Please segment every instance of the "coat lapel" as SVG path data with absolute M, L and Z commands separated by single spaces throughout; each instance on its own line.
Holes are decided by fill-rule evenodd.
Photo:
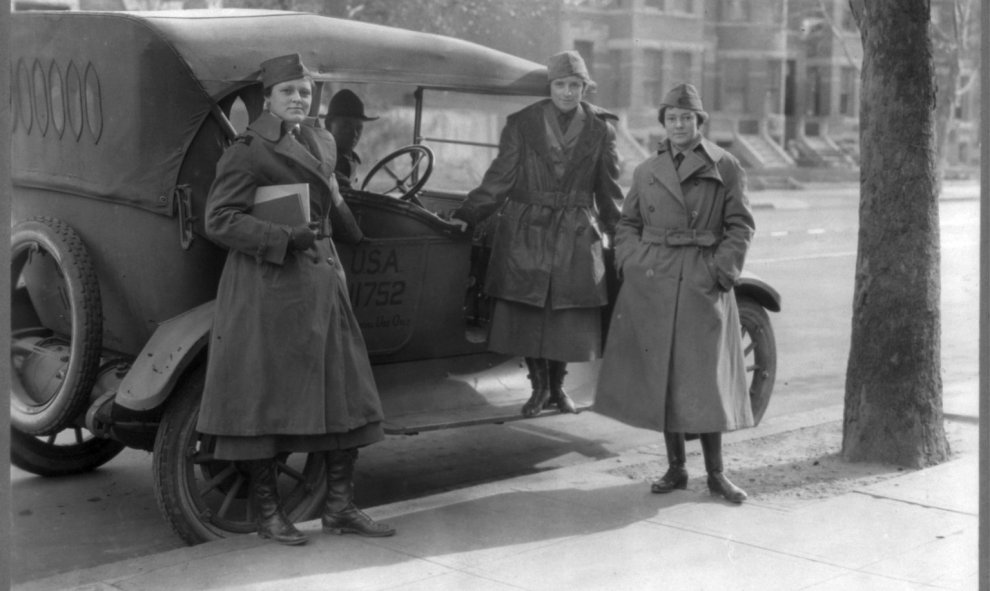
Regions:
M 674 166 L 668 142 L 664 141 L 660 145 L 658 152 L 658 156 L 654 161 L 651 171 L 656 182 L 666 188 L 683 206 L 685 202 L 678 171 Z M 686 161 L 681 163 L 683 168 Z
M 565 177 L 573 176 L 576 170 L 587 165 L 586 161 L 593 156 L 601 144 L 606 126 L 598 124 L 598 120 L 584 103 L 578 107 L 581 111 L 580 115 L 584 117 L 584 122 L 582 134 L 575 147 L 566 168 Z
M 533 151 L 535 156 L 541 161 L 552 171 L 553 165 L 549 144 L 545 131 L 544 116 L 544 109 L 550 99 L 546 99 L 527 108 L 519 114 L 526 122 L 520 126 L 525 144 Z
M 699 146 L 701 150 L 696 150 L 687 155 L 681 165 L 679 172 L 683 180 L 694 177 L 714 180 L 721 184 L 725 184 L 723 180 L 717 166 L 725 152 L 723 148 L 703 138 Z
M 318 133 L 330 133 L 323 130 L 318 130 L 305 124 L 300 125 L 300 134 L 305 145 L 287 133 L 282 135 L 281 120 L 270 113 L 264 112 L 249 127 L 264 139 L 275 143 L 274 151 L 296 163 L 309 172 L 323 184 L 328 191 L 332 190 L 328 180 L 332 175 L 335 164 L 335 155 L 323 147 L 323 143 L 315 139 Z

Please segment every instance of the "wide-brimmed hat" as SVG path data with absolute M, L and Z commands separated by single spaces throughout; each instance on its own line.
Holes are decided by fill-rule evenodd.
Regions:
M 581 78 L 586 84 L 593 85 L 595 84 L 591 78 L 587 67 L 584 60 L 578 52 L 574 50 L 566 50 L 550 57 L 547 64 L 548 76 L 548 81 L 552 81 L 563 77 L 574 76 Z
M 328 108 L 327 117 L 348 117 L 360 119 L 364 121 L 369 121 L 376 120 L 380 117 L 371 117 L 366 115 L 364 111 L 364 105 L 360 98 L 352 91 L 348 89 L 342 89 L 333 95 L 330 101 Z
M 661 103 L 658 116 L 661 123 L 663 122 L 666 109 L 672 107 L 693 111 L 700 114 L 700 125 L 708 118 L 708 114 L 704 109 L 702 101 L 699 92 L 693 85 L 687 83 L 683 83 L 676 86 L 666 94 Z
M 309 70 L 303 64 L 299 53 L 295 53 L 272 58 L 261 63 L 260 79 L 264 88 L 269 88 L 279 83 L 304 78 L 311 78 L 312 76 Z

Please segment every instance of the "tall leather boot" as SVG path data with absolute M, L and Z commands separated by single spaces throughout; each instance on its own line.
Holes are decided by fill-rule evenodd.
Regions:
M 567 363 L 562 361 L 547 360 L 550 395 L 548 401 L 544 404 L 544 408 L 549 408 L 555 405 L 561 413 L 578 413 L 574 403 L 562 388 L 563 380 L 566 373 L 566 367 Z
M 747 499 L 747 495 L 743 490 L 732 483 L 723 473 L 723 466 L 721 448 L 721 432 L 700 434 L 700 440 L 705 462 L 706 469 L 708 474 L 707 483 L 711 495 L 720 495 L 730 502 L 741 503 Z
M 261 460 L 252 460 L 245 462 L 249 471 L 249 488 L 254 509 L 258 535 L 263 538 L 270 539 L 286 545 L 299 545 L 307 542 L 307 537 L 303 533 L 296 529 L 286 516 L 281 505 L 278 493 L 275 462 L 272 458 Z
M 688 474 L 685 467 L 686 461 L 684 433 L 674 433 L 666 431 L 663 433 L 666 447 L 669 468 L 661 478 L 651 484 L 651 493 L 668 493 L 678 489 L 686 489 L 688 480 Z
M 396 531 L 393 527 L 387 524 L 376 522 L 353 504 L 353 473 L 358 453 L 356 449 L 336 450 L 326 452 L 325 456 L 328 482 L 328 492 L 324 510 L 321 519 L 323 532 L 337 534 L 352 533 L 372 537 L 385 537 L 394 535 Z
M 522 406 L 522 413 L 524 417 L 530 418 L 538 415 L 544 408 L 550 396 L 548 369 L 548 364 L 547 360 L 540 358 L 531 358 L 527 357 L 525 360 L 529 372 L 528 376 L 531 382 L 533 390 L 530 399 Z

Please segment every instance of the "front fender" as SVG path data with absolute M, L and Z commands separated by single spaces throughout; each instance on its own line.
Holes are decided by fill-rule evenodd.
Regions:
M 183 372 L 206 346 L 213 320 L 215 301 L 211 300 L 160 324 L 146 344 L 121 382 L 114 403 L 132 411 L 145 411 L 159 407 L 168 397 Z
M 737 297 L 749 297 L 758 303 L 764 308 L 773 312 L 779 312 L 781 309 L 781 298 L 778 292 L 767 283 L 754 274 L 744 270 L 736 283 L 734 289 Z

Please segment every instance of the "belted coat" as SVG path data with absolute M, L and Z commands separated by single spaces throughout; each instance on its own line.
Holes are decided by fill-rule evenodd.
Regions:
M 230 249 L 217 292 L 215 317 L 210 339 L 206 380 L 197 428 L 208 434 L 242 436 L 269 435 L 315 435 L 342 433 L 382 420 L 383 414 L 363 337 L 349 302 L 343 270 L 331 239 L 317 239 L 315 250 L 291 251 L 288 227 L 251 216 L 254 193 L 259 186 L 309 183 L 312 221 L 320 221 L 326 234 L 333 228 L 340 239 L 356 242 L 363 237 L 340 196 L 334 177 L 336 150 L 332 136 L 326 130 L 302 125 L 299 140 L 282 131 L 281 119 L 265 112 L 222 154 L 208 199 L 205 220 L 208 237 Z
M 694 151 L 688 152 L 677 170 L 666 141 L 657 154 L 636 167 L 616 234 L 616 261 L 623 279 L 612 318 L 594 403 L 595 411 L 634 426 L 662 431 L 702 433 L 728 431 L 753 425 L 741 339 L 741 329 L 733 285 L 740 274 L 756 226 L 745 190 L 745 175 L 735 157 L 704 138 Z
M 509 116 L 501 134 L 498 156 L 493 161 L 480 184 L 453 215 L 474 224 L 495 213 L 491 255 L 484 287 L 489 296 L 540 307 L 548 305 L 553 309 L 601 307 L 607 303 L 602 238 L 604 232 L 612 233 L 619 217 L 618 202 L 623 198 L 618 182 L 618 160 L 614 129 L 609 121 L 614 115 L 582 102 L 571 126 L 583 125 L 567 160 L 562 161 L 554 152 L 549 139 L 546 116 L 551 99 L 543 99 Z

